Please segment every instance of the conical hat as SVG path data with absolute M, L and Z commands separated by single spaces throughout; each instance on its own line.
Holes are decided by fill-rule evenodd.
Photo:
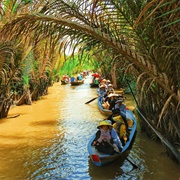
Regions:
M 117 97 L 120 95 L 112 93 L 107 96 L 109 97 L 116 96 Z
M 99 88 L 105 88 L 105 87 L 104 83 L 102 86 L 101 84 Z
M 112 127 L 112 125 L 107 121 L 102 121 L 98 124 L 97 128 L 99 128 L 101 126 L 106 125 L 110 127 Z

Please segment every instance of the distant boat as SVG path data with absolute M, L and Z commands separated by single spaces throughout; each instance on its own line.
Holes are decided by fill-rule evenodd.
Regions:
M 126 151 L 130 149 L 132 145 L 135 138 L 136 131 L 137 125 L 136 119 L 135 118 L 132 112 L 128 109 L 127 108 L 126 113 L 127 118 L 133 121 L 133 125 L 130 125 L 132 126 L 128 128 L 129 130 L 129 138 L 125 145 L 120 153 L 116 153 L 112 155 L 108 154 L 105 154 L 98 151 L 95 147 L 96 146 L 92 146 L 92 142 L 93 142 L 95 138 L 95 134 L 92 136 L 88 144 L 88 152 L 93 163 L 97 166 L 102 166 L 107 165 L 111 163 L 116 160 L 118 160 L 122 161 L 126 159 L 127 155 L 126 156 Z
M 65 80 L 61 80 L 61 85 L 65 85 L 70 83 L 69 82 Z
M 99 86 L 99 84 L 90 83 L 90 87 L 93 88 L 98 88 Z
M 84 83 L 84 78 L 83 80 L 79 80 L 77 81 L 71 82 L 71 85 L 74 86 L 80 85 Z

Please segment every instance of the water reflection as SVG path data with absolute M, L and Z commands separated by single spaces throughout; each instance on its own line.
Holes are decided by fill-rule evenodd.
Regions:
M 13 108 L 10 115 L 20 113 L 19 117 L 12 119 L 5 119 L 0 121 L 0 179 L 6 180 L 27 179 L 84 179 L 137 179 L 178 179 L 180 176 L 179 167 L 168 158 L 162 154 L 163 150 L 162 146 L 148 139 L 145 135 L 141 133 L 139 128 L 133 147 L 130 151 L 128 158 L 140 168 L 135 170 L 127 160 L 123 161 L 114 161 L 111 166 L 97 167 L 92 163 L 88 155 L 87 146 L 92 134 L 97 130 L 96 127 L 99 121 L 105 118 L 98 110 L 96 100 L 87 105 L 83 104 L 96 96 L 96 89 L 90 89 L 89 84 L 91 78 L 87 78 L 84 85 L 79 86 L 61 85 L 58 83 L 49 89 L 49 95 L 45 97 L 40 101 L 36 102 L 31 106 L 25 106 Z M 131 96 L 127 96 L 127 106 L 133 109 Z

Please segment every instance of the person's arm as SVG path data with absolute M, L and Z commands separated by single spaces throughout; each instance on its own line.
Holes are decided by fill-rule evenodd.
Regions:
M 115 104 L 115 100 L 112 100 L 110 103 L 109 111 L 110 109 L 111 111 L 113 107 L 114 109 Z
M 113 141 L 116 145 L 122 149 L 123 148 L 122 143 L 115 129 L 113 128 L 112 127 L 111 134 Z
M 122 104 L 121 103 L 120 110 L 120 111 L 126 114 L 126 105 Z
M 99 138 L 101 133 L 99 129 L 96 133 L 96 136 L 92 143 L 93 146 L 95 146 L 98 141 L 97 141 Z

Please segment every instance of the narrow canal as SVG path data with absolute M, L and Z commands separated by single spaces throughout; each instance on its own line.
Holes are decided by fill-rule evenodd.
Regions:
M 89 158 L 87 148 L 87 144 L 91 136 L 97 129 L 96 127 L 99 121 L 105 118 L 98 110 L 96 100 L 87 105 L 84 103 L 96 96 L 96 89 L 90 89 L 89 84 L 91 77 L 87 77 L 84 84 L 79 86 L 62 85 L 58 82 L 49 88 L 49 94 L 38 101 L 34 102 L 32 106 L 26 106 L 12 107 L 8 118 L 0 120 L 0 179 L 5 180 L 49 180 L 54 179 L 83 180 L 88 179 L 97 180 L 101 179 L 136 180 L 180 180 L 180 166 L 170 160 L 165 154 L 162 146 L 148 139 L 146 135 L 141 132 L 139 126 L 135 141 L 129 154 L 128 158 L 140 168 L 134 170 L 132 166 L 127 160 L 120 164 L 117 160 L 109 166 L 100 167 L 96 167 Z M 132 111 L 135 107 L 135 104 L 131 96 L 127 96 L 126 104 Z M 20 113 L 20 117 L 12 118 L 9 117 Z

